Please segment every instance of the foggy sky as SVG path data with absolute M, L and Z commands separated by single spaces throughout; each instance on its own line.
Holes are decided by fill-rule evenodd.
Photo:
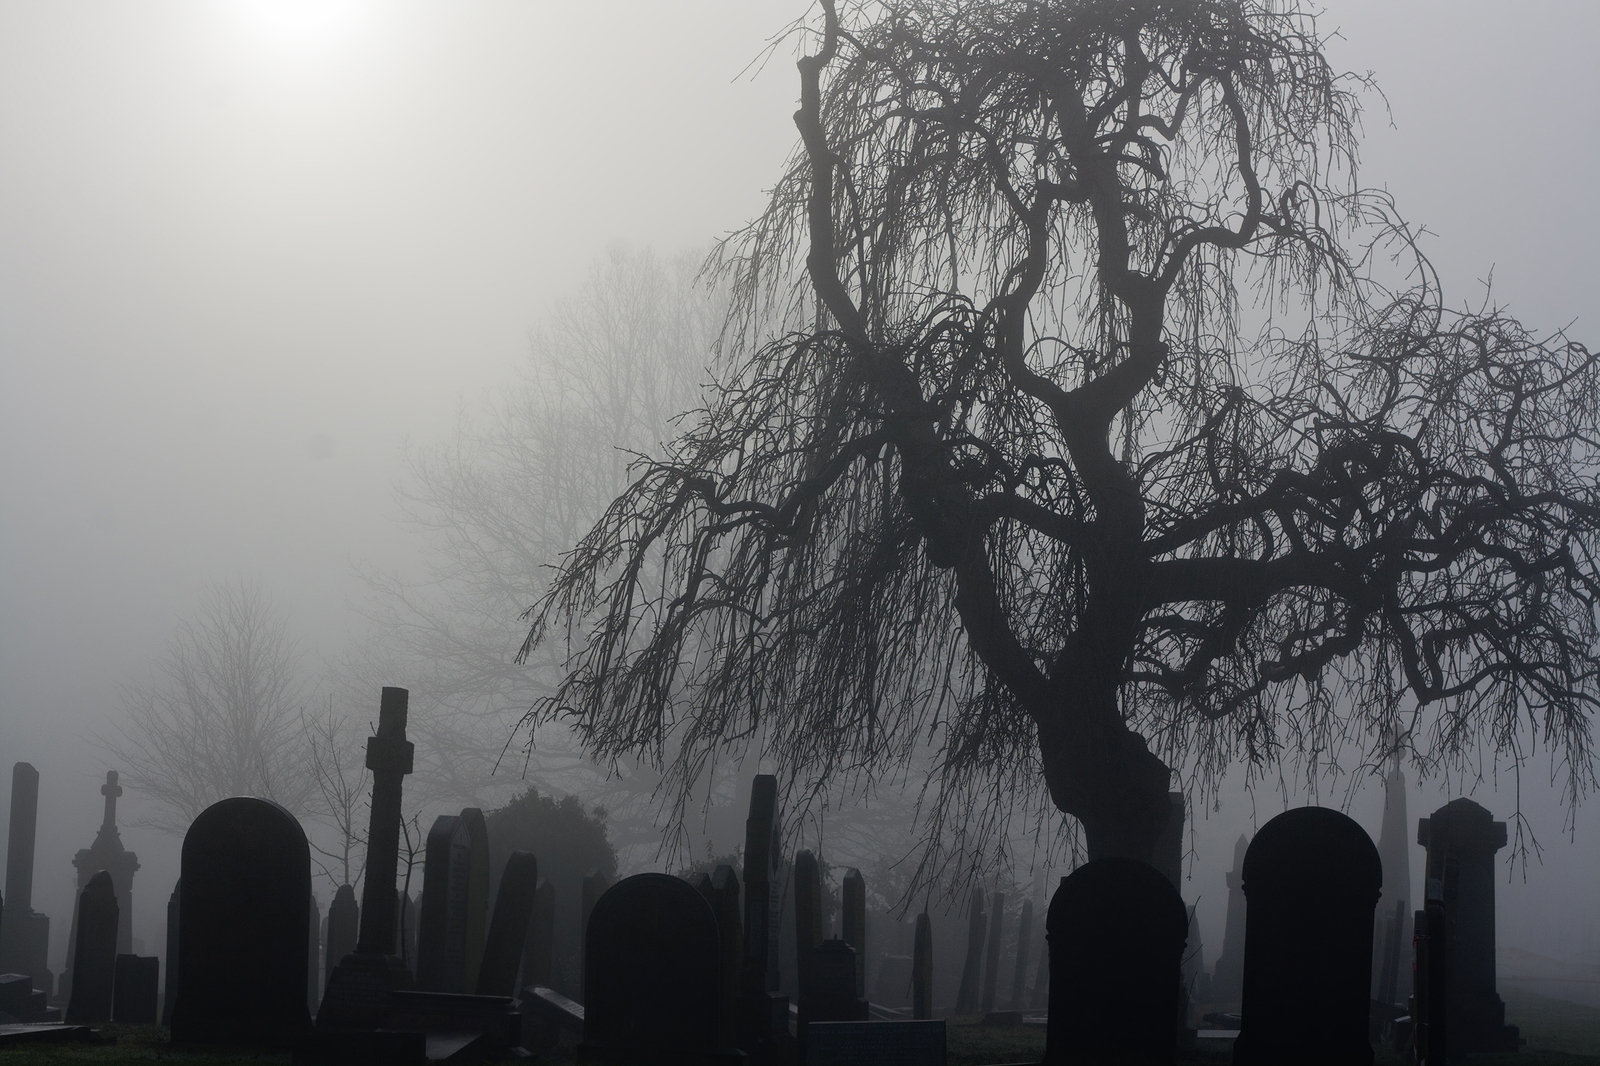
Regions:
M 667 253 L 704 244 L 754 216 L 792 143 L 797 82 L 788 46 L 758 76 L 738 76 L 804 4 L 771 0 L 676 3 L 326 3 L 327 25 L 274 17 L 270 2 L 94 4 L 0 2 L 0 768 L 30 760 L 43 774 L 34 903 L 54 918 L 52 967 L 61 969 L 74 851 L 89 844 L 99 820 L 102 755 L 88 742 L 116 710 L 115 682 L 145 675 L 206 580 L 259 576 L 290 614 L 310 653 L 333 658 L 359 620 L 355 563 L 409 568 L 418 546 L 398 529 L 391 497 L 404 440 L 425 444 L 448 430 L 460 404 L 508 377 L 544 307 L 617 240 Z M 1363 179 L 1392 189 L 1404 214 L 1436 234 L 1427 245 L 1455 303 L 1478 299 L 1492 269 L 1497 297 L 1527 322 L 1600 344 L 1596 323 L 1600 75 L 1591 57 L 1600 15 L 1592 3 L 1327 2 L 1323 27 L 1344 32 L 1329 50 L 1335 65 L 1376 73 L 1389 102 L 1368 96 Z M 1540 941 L 1535 909 L 1568 914 L 1594 945 L 1597 806 L 1579 814 L 1580 846 L 1550 848 L 1544 866 L 1502 892 L 1502 933 Z M 125 828 L 123 841 L 145 861 L 136 886 L 135 931 L 153 951 L 176 866 L 177 840 Z M 1196 845 L 1226 863 L 1242 823 L 1282 809 L 1242 797 L 1199 822 Z M 1187 898 L 1201 897 L 1209 962 L 1221 937 L 1221 873 L 1202 862 Z M 1522 786 L 1545 843 L 1557 843 L 1561 814 L 1534 771 Z M 1503 818 L 1513 801 L 1480 785 L 1478 798 Z M 1371 789 L 1350 809 L 1376 833 Z M 1449 797 L 1433 789 L 1412 819 Z

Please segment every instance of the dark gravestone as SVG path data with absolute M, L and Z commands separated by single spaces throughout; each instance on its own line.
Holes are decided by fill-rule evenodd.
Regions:
M 402 959 L 408 968 L 414 968 L 416 961 L 416 947 L 419 908 L 415 897 L 406 896 L 403 890 L 396 889 L 396 918 L 395 939 L 391 954 Z
M 1030 942 L 1032 934 L 1033 900 L 1028 899 L 1023 901 L 1018 927 L 1017 947 L 1010 1001 L 1010 1009 L 1020 1011 L 1026 1007 L 1026 987 Z
M 419 937 L 416 983 L 419 990 L 452 993 L 465 993 L 469 894 L 471 874 L 471 835 L 459 816 L 441 815 L 435 821 L 427 837 Z
M 1242 889 L 1243 865 L 1250 840 L 1241 833 L 1235 845 L 1232 870 L 1225 875 L 1228 897 L 1223 945 L 1214 967 L 1210 989 L 1211 1001 L 1230 1008 L 1239 1003 L 1242 994 L 1246 915 L 1245 897 Z
M 867 987 L 867 923 L 864 879 L 858 868 L 849 868 L 842 882 L 842 919 L 841 923 L 842 939 L 855 951 L 857 970 L 855 983 L 858 995 L 865 996 Z
M 514 851 L 507 858 L 501 877 L 479 971 L 476 977 L 476 994 L 510 996 L 517 992 L 516 985 L 538 883 L 538 868 L 535 856 L 528 852 Z
M 7 1016 L 0 1024 L 11 1024 L 27 1020 L 31 1011 L 32 988 L 30 980 L 25 974 L 0 974 L 0 1014 Z
M 906 955 L 880 955 L 874 968 L 874 980 L 870 997 L 873 1003 L 895 1008 L 905 1008 L 911 1005 L 913 957 Z
M 720 992 L 718 1047 L 735 1047 L 737 1040 L 738 996 L 743 950 L 740 887 L 736 874 L 731 866 L 723 864 L 717 866 L 713 874 L 697 887 L 712 908 L 717 920 L 719 934 Z
M 1418 843 L 1426 848 L 1426 879 L 1439 881 L 1443 911 L 1448 1041 L 1452 1060 L 1471 1053 L 1516 1051 L 1521 1038 L 1516 1027 L 1504 1024 L 1505 1005 L 1497 993 L 1495 948 L 1496 935 L 1494 854 L 1508 842 L 1506 823 L 1495 821 L 1490 812 L 1470 799 L 1455 799 L 1419 822 Z M 1430 940 L 1439 940 L 1430 927 Z
M 1233 1049 L 1237 1064 L 1316 1063 L 1373 1063 L 1373 1051 L 1368 1041 L 1374 912 L 1381 891 L 1382 871 L 1377 850 L 1364 830 L 1345 814 L 1325 808 L 1304 807 L 1276 816 L 1258 831 L 1245 856 L 1242 885 L 1247 901 L 1241 1030 Z
M 321 984 L 323 969 L 321 964 L 322 938 L 322 920 L 319 905 L 313 893 L 308 901 L 307 952 L 307 1000 L 308 1010 L 314 1018 L 320 1000 Z
M 784 881 L 775 775 L 758 775 L 753 779 L 746 828 L 743 872 L 744 930 L 737 1027 L 739 1047 L 760 1063 L 772 1063 L 789 1040 L 788 1001 L 779 991 L 780 934 L 782 923 Z
M 933 1018 L 933 941 L 930 915 L 924 912 L 917 916 L 914 933 L 912 973 L 912 991 L 913 1019 L 926 1020 Z
M 1444 1066 L 1448 1061 L 1448 980 L 1447 931 L 1440 882 L 1433 878 L 1425 878 L 1426 900 L 1424 910 L 1414 912 L 1415 981 L 1414 986 L 1413 1034 L 1415 1049 L 1414 1061 L 1425 1066 Z
M 941 1019 L 916 1021 L 815 1022 L 808 1032 L 806 1066 L 944 1066 L 946 1059 L 946 1022 Z
M 1150 865 L 1123 857 L 1090 861 L 1063 879 L 1049 906 L 1046 924 L 1049 949 L 1049 1013 L 1044 1064 L 1113 1062 L 1149 1066 L 1175 1063 L 1180 1020 L 1179 976 L 1188 918 L 1179 894 L 1167 878 Z
M 807 1010 L 806 999 L 809 984 L 808 970 L 816 947 L 820 946 L 827 933 L 823 928 L 821 895 L 822 889 L 819 863 L 810 850 L 801 850 L 794 859 L 795 945 L 798 985 L 798 1010 L 803 1018 Z
M 991 917 L 987 934 L 983 991 L 980 1007 L 981 1012 L 987 1014 L 994 1010 L 999 980 L 1000 961 L 1003 942 L 1003 923 L 1005 911 L 1006 895 L 996 891 L 991 898 Z
M 601 871 L 596 869 L 583 877 L 580 889 L 580 929 L 586 928 L 588 920 L 597 901 L 610 885 L 610 879 Z M 586 958 L 581 935 L 578 955 L 579 961 L 578 988 L 581 990 L 586 964 Z
M 309 845 L 297 821 L 281 805 L 258 798 L 235 797 L 215 803 L 193 820 L 182 847 L 179 962 L 183 976 L 172 1018 L 173 1041 L 285 1046 L 310 1028 L 306 986 L 308 906 L 311 894 Z
M 556 893 L 554 884 L 547 878 L 540 881 L 535 892 L 532 911 L 523 949 L 520 987 L 550 987 L 554 981 L 554 960 Z M 584 948 L 586 957 L 587 943 Z
M 112 1014 L 112 1019 L 120 1024 L 151 1025 L 156 1024 L 160 961 L 158 958 L 124 954 L 116 956 Z
M 78 933 L 74 947 L 71 994 L 64 1021 L 69 1024 L 88 1024 L 108 1021 L 111 1017 L 119 921 L 119 907 L 111 875 L 103 870 L 93 875 L 80 893 L 75 922 Z
M 180 921 L 181 877 L 175 884 L 167 905 L 165 942 L 166 946 L 165 965 L 166 970 L 162 1001 L 161 1024 L 170 1028 L 172 1015 L 179 989 Z
M 46 915 L 34 912 L 31 905 L 36 833 L 39 776 L 32 764 L 17 762 L 13 769 L 4 899 L 5 904 L 0 913 L 0 973 L 24 974 L 31 979 L 30 989 L 42 989 L 48 997 L 54 993 L 54 975 L 48 968 L 49 919 Z
M 116 949 L 118 953 L 132 953 L 131 927 L 131 892 L 134 876 L 140 865 L 136 855 L 123 847 L 116 823 L 116 802 L 123 792 L 116 771 L 109 771 L 100 792 L 104 798 L 102 824 L 91 847 L 77 852 L 72 862 L 77 871 L 77 888 L 81 892 L 91 877 L 102 870 L 109 872 L 117 894 L 120 913 L 130 917 L 120 925 Z M 70 963 L 76 956 L 77 925 L 74 913 L 74 922 L 69 932 L 67 958 Z M 63 975 L 62 997 L 70 999 L 71 969 Z
M 578 1061 L 612 1063 L 734 1061 L 743 1057 L 718 1043 L 721 966 L 717 920 L 708 902 L 683 879 L 647 872 L 619 880 L 598 900 L 586 930 L 588 957 L 584 994 L 584 1039 L 578 1050 Z
M 325 971 L 331 976 L 332 972 L 347 955 L 354 952 L 359 938 L 360 910 L 353 887 L 347 884 L 339 886 L 328 910 L 325 955 Z
M 980 888 L 974 887 L 969 907 L 968 917 L 969 921 L 966 951 L 957 998 L 956 1008 L 957 1014 L 972 1014 L 979 1010 L 981 999 L 981 972 L 986 925 L 983 894 Z
M 841 939 L 828 939 L 813 950 L 808 970 L 810 987 L 803 990 L 796 1028 L 796 1037 L 801 1049 L 802 1059 L 808 1058 L 807 1040 L 810 1024 L 822 1021 L 866 1021 L 869 1016 L 868 1004 L 859 994 L 855 984 L 857 969 L 854 950 Z
M 486 825 L 480 808 L 465 808 L 459 813 L 460 824 L 467 834 L 469 844 L 467 860 L 468 866 L 464 939 L 464 966 L 465 984 L 462 990 L 468 992 L 475 983 L 481 967 L 487 930 L 490 883 L 489 845 Z
M 1397 901 L 1406 901 L 1399 933 L 1402 944 L 1409 944 L 1412 936 L 1411 913 L 1419 896 L 1412 891 L 1410 854 L 1411 838 L 1405 778 L 1400 768 L 1399 750 L 1397 746 L 1385 782 L 1385 799 L 1378 848 L 1384 871 L 1381 909 L 1390 913 Z M 1393 989 L 1385 1001 L 1390 1004 L 1405 1004 L 1411 993 L 1411 973 L 1408 965 L 1394 973 Z M 1374 958 L 1378 969 L 1373 981 L 1376 988 L 1385 987 L 1387 982 L 1383 969 L 1387 954 L 1385 940 L 1388 922 L 1380 920 L 1377 932 L 1380 939 L 1375 945 Z

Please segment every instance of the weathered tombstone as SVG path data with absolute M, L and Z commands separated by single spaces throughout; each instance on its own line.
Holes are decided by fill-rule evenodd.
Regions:
M 946 1022 L 941 1019 L 912 1021 L 830 1022 L 813 1022 L 807 1034 L 806 1066 L 944 1066 L 946 1059 Z
M 894 1008 L 905 1008 L 910 1006 L 914 959 L 909 955 L 879 955 L 874 971 L 874 976 L 870 999 L 876 1004 Z
M 969 922 L 966 954 L 958 994 L 956 1008 L 958 1014 L 972 1014 L 979 1009 L 981 998 L 981 973 L 986 925 L 983 894 L 980 888 L 974 887 L 969 907 Z
M 476 994 L 510 996 L 515 994 L 517 979 L 538 883 L 538 865 L 534 854 L 515 850 L 508 856 L 502 873 L 480 967 L 476 979 Z
M 121 1024 L 148 1025 L 156 1023 L 160 962 L 158 958 L 123 954 L 116 957 L 111 1019 Z
M 1447 1020 L 1450 1014 L 1446 925 L 1440 881 L 1435 878 L 1425 878 L 1425 909 L 1414 912 L 1415 977 L 1413 1030 L 1416 1062 L 1421 1066 L 1446 1066 L 1449 1034 Z
M 739 1061 L 740 1053 L 718 1043 L 721 966 L 716 916 L 704 898 L 683 879 L 647 872 L 619 880 L 597 902 L 585 932 L 589 952 L 584 993 L 584 1039 L 578 1050 L 579 1062 L 630 1063 L 645 1061 Z
M 161 1024 L 170 1028 L 173 1010 L 179 989 L 180 919 L 181 877 L 175 884 L 167 905 L 165 942 L 166 946 L 165 966 L 166 970 L 162 1001 Z
M 103 822 L 91 847 L 77 851 L 72 863 L 77 870 L 77 887 L 80 892 L 97 872 L 104 870 L 110 874 L 117 893 L 120 912 L 125 915 L 132 915 L 131 894 L 134 876 L 140 865 L 136 855 L 123 847 L 116 823 L 116 802 L 123 792 L 116 771 L 109 771 L 100 791 L 104 798 Z M 132 953 L 131 921 L 121 922 L 116 949 L 118 953 Z M 69 934 L 67 959 L 74 960 L 77 929 L 75 920 Z M 63 975 L 62 997 L 70 998 L 71 970 Z
M 1470 799 L 1458 798 L 1419 822 L 1418 843 L 1426 848 L 1426 878 L 1440 882 L 1443 915 L 1449 1052 L 1453 1059 L 1473 1053 L 1517 1050 L 1520 1040 L 1517 1027 L 1504 1024 L 1504 1004 L 1497 992 L 1495 949 L 1496 928 L 1494 854 L 1508 842 L 1506 823 L 1495 821 L 1491 813 Z M 1439 940 L 1430 927 L 1430 940 Z
M 808 971 L 809 987 L 802 985 L 802 995 L 796 1023 L 796 1035 L 803 1059 L 808 1059 L 807 1037 L 811 1023 L 827 1021 L 866 1021 L 869 1016 L 868 1003 L 858 993 L 855 984 L 857 969 L 854 949 L 841 939 L 829 938 L 812 950 Z
M 1174 885 L 1154 867 L 1130 858 L 1104 858 L 1086 863 L 1061 881 L 1048 910 L 1046 923 L 1049 948 L 1049 1016 L 1044 1064 L 1117 1062 L 1146 1066 L 1175 1063 L 1180 1022 L 1179 977 L 1187 924 L 1186 910 Z
M 556 893 L 554 884 L 548 879 L 542 879 L 537 886 L 523 952 L 520 983 L 521 987 L 536 986 L 550 986 L 554 980 L 554 956 Z
M 1233 1005 L 1239 1002 L 1242 995 L 1246 916 L 1245 896 L 1242 887 L 1244 859 L 1249 845 L 1249 839 L 1241 833 L 1235 845 L 1232 870 L 1225 875 L 1228 892 L 1228 900 L 1223 945 L 1214 967 L 1210 988 L 1212 1002 L 1224 1005 Z
M 471 874 L 471 835 L 459 816 L 441 815 L 434 822 L 427 837 L 418 949 L 416 984 L 420 990 L 453 993 L 466 992 L 466 969 L 469 893 Z
M 598 899 L 610 885 L 610 880 L 602 871 L 596 869 L 583 877 L 580 888 L 580 930 L 586 928 L 588 920 Z M 580 935 L 578 986 L 581 991 L 586 966 L 586 952 Z
M 735 1047 L 737 1042 L 738 992 L 743 954 L 740 887 L 736 874 L 730 865 L 717 865 L 713 874 L 698 887 L 716 916 L 719 935 L 720 997 L 718 1047 Z
M 1375 846 L 1361 826 L 1337 810 L 1305 806 L 1279 815 L 1263 826 L 1249 846 L 1244 863 L 1242 884 L 1247 900 L 1241 1031 L 1234 1045 L 1234 1062 L 1244 1066 L 1285 1062 L 1371 1063 L 1374 1057 L 1368 1038 L 1374 912 L 1382 884 L 1381 864 Z
M 173 1041 L 285 1046 L 310 1028 L 306 989 L 308 905 L 311 893 L 309 844 L 297 820 L 278 804 L 258 798 L 234 797 L 211 805 L 193 821 L 182 847 L 179 962 L 183 975 L 172 1019 Z
M 347 884 L 339 886 L 329 908 L 327 922 L 325 958 L 326 971 L 331 978 L 332 972 L 346 956 L 354 952 L 359 937 L 360 913 L 353 886 Z
M 466 831 L 468 839 L 468 871 L 464 939 L 464 991 L 468 991 L 475 982 L 481 966 L 488 921 L 490 875 L 488 834 L 482 811 L 477 808 L 464 808 L 459 815 L 461 827 Z
M 933 949 L 931 919 L 924 911 L 916 919 L 914 935 L 912 981 L 913 1019 L 920 1020 L 932 1019 L 933 1011 Z
M 864 879 L 858 868 L 849 868 L 842 882 L 842 939 L 854 950 L 856 957 L 856 993 L 865 997 L 867 986 L 866 956 L 867 952 L 866 904 Z
M 1410 851 L 1411 843 L 1410 825 L 1407 810 L 1406 781 L 1400 767 L 1400 754 L 1397 746 L 1385 784 L 1385 802 L 1378 844 L 1379 853 L 1383 868 L 1382 905 L 1388 911 L 1396 901 L 1409 901 L 1412 907 L 1418 897 L 1412 892 Z M 1393 990 L 1387 1002 L 1391 1005 L 1405 1002 L 1411 994 L 1411 969 L 1407 966 L 1396 973 Z M 1411 909 L 1403 911 L 1400 934 L 1402 944 L 1410 943 L 1411 936 Z M 1386 955 L 1382 945 L 1375 944 L 1375 964 L 1383 965 Z M 1374 978 L 1374 987 L 1384 987 L 1385 981 L 1381 971 Z
M 404 890 L 396 889 L 396 913 L 397 917 L 394 943 L 392 954 L 401 958 L 409 968 L 414 968 L 416 960 L 416 944 L 418 928 L 418 898 L 405 895 Z
M 746 831 L 743 874 L 744 926 L 737 1045 L 759 1062 L 770 1063 L 776 1058 L 778 1045 L 788 1041 L 788 998 L 778 993 L 783 881 L 779 819 L 776 800 L 776 776 L 759 774 L 753 779 Z
M 805 1000 L 809 981 L 808 972 L 814 950 L 821 944 L 826 934 L 822 920 L 820 865 L 811 850 L 801 850 L 794 859 L 795 939 L 799 984 L 799 1010 L 803 1015 L 806 1009 Z
M 308 1011 L 314 1017 L 320 1002 L 322 967 L 321 963 L 322 945 L 322 918 L 319 904 L 313 892 L 308 902 L 307 947 L 307 999 Z
M 1032 923 L 1033 901 L 1027 898 L 1023 903 L 1019 918 L 1017 947 L 1010 1002 L 1010 1009 L 1019 1011 L 1025 1009 L 1027 970 L 1032 932 Z
M 995 1009 L 1003 935 L 1003 924 L 1005 909 L 1006 893 L 996 892 L 991 895 L 991 917 L 987 936 L 983 990 L 980 1008 L 982 1013 L 987 1014 Z
M 30 977 L 30 989 L 42 989 L 48 996 L 54 993 L 54 975 L 48 968 L 49 917 L 32 910 L 32 891 L 37 819 L 39 774 L 31 764 L 19 761 L 13 768 L 4 900 L 6 905 L 0 912 L 0 973 L 18 973 Z
M 91 876 L 79 895 L 75 924 L 78 933 L 74 947 L 71 994 L 64 1021 L 68 1024 L 88 1024 L 108 1021 L 111 1017 L 119 922 L 119 904 L 110 872 L 102 870 Z

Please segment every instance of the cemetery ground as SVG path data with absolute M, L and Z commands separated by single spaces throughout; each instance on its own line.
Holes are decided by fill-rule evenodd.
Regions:
M 0 1066 L 130 1066 L 155 1062 L 175 1066 L 289 1066 L 288 1052 L 231 1048 L 215 1050 L 174 1048 L 161 1026 L 115 1026 L 103 1026 L 100 1031 L 117 1039 L 114 1044 L 65 1044 L 0 1047 Z M 1528 1043 L 1521 1052 L 1469 1056 L 1470 1066 L 1600 1066 L 1600 1010 L 1508 986 L 1501 991 L 1507 1005 L 1507 1021 L 1519 1026 Z M 1044 1030 L 1032 1028 L 983 1028 L 977 1015 L 949 1018 L 947 1066 L 991 1066 L 1038 1061 L 1043 1051 Z M 1222 1065 L 1232 1060 L 1227 1043 L 1206 1041 L 1179 1063 Z M 532 1066 L 564 1066 L 575 1061 L 576 1041 L 566 1038 L 551 1054 L 524 1061 Z M 1394 1053 L 1380 1050 L 1374 1066 L 1399 1066 L 1404 1060 Z

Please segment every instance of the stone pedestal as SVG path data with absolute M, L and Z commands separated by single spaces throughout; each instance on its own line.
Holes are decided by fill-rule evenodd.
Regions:
M 1439 881 L 1442 898 L 1444 956 L 1446 960 L 1447 1040 L 1452 1062 L 1468 1053 L 1514 1051 L 1520 1046 L 1517 1027 L 1505 1025 L 1505 1007 L 1496 990 L 1495 934 L 1495 853 L 1507 843 L 1506 823 L 1495 821 L 1489 811 L 1469 799 L 1459 798 L 1419 821 L 1418 841 L 1427 851 L 1425 878 Z

